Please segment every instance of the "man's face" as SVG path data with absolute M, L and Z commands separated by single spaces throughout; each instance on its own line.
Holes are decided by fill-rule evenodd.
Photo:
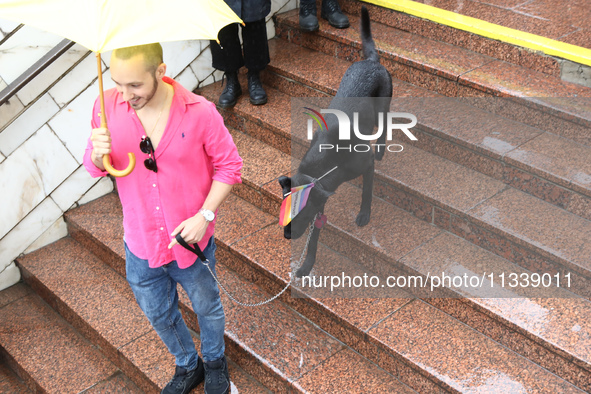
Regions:
M 138 55 L 125 60 L 120 59 L 112 55 L 110 66 L 112 79 L 115 83 L 118 91 L 123 96 L 123 100 L 127 101 L 134 110 L 140 110 L 151 100 L 156 92 L 158 84 L 156 76 L 147 70 L 142 55 Z

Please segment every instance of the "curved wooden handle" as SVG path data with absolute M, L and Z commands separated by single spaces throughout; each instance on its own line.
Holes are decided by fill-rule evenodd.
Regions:
M 135 166 L 136 162 L 134 153 L 128 152 L 129 163 L 127 168 L 123 170 L 116 170 L 111 164 L 109 155 L 103 155 L 103 164 L 107 172 L 112 175 L 116 177 L 123 177 L 129 175 L 133 170 Z M 104 95 L 103 89 L 102 72 L 102 66 L 100 53 L 97 53 L 96 56 L 97 60 L 98 78 L 100 97 L 101 112 L 99 113 L 101 125 L 102 128 L 107 128 L 107 122 L 105 110 Z
M 128 152 L 129 163 L 127 168 L 123 170 L 117 170 L 111 165 L 109 155 L 103 155 L 103 164 L 107 172 L 112 175 L 116 177 L 123 177 L 129 175 L 133 170 L 135 166 L 136 162 L 134 153 Z

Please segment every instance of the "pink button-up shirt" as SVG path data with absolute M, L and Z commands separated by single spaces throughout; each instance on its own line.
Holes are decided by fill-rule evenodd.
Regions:
M 155 152 L 155 157 L 158 169 L 157 173 L 146 169 L 143 162 L 148 156 L 140 151 L 139 144 L 145 132 L 135 112 L 114 88 L 105 92 L 105 109 L 108 127 L 112 140 L 111 160 L 115 168 L 122 169 L 128 165 L 128 152 L 134 152 L 138 162 L 130 175 L 116 179 L 118 192 L 123 206 L 125 242 L 132 253 L 138 257 L 149 261 L 149 266 L 155 268 L 176 260 L 180 268 L 190 267 L 196 260 L 196 256 L 177 244 L 169 251 L 168 244 L 172 241 L 171 233 L 181 222 L 197 214 L 208 195 L 213 179 L 228 184 L 240 183 L 242 162 L 232 138 L 214 104 L 201 97 L 190 92 L 172 79 L 164 77 L 164 81 L 174 87 L 174 93 L 167 125 Z M 84 165 L 92 177 L 106 176 L 106 172 L 97 168 L 91 160 L 92 144 L 89 138 L 84 158 Z M 91 123 L 93 128 L 100 127 L 100 104 L 98 98 L 94 106 Z M 198 244 L 203 249 L 214 232 L 215 221 L 210 223 L 203 238 Z

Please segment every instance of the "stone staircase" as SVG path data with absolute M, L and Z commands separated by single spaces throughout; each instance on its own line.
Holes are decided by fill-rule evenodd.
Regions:
M 534 288 L 507 288 L 497 297 L 482 298 L 474 288 L 450 289 L 437 298 L 419 288 L 398 288 L 366 299 L 356 295 L 300 297 L 307 292 L 300 284 L 271 304 L 255 308 L 241 308 L 222 295 L 227 320 L 226 341 L 233 384 L 237 392 L 387 393 L 488 392 L 574 393 L 591 391 L 590 296 L 591 260 L 587 240 L 591 232 L 591 181 L 590 89 L 561 81 L 552 70 L 553 59 L 529 53 L 512 58 L 488 41 L 433 39 L 443 28 L 371 5 L 372 29 L 381 59 L 394 78 L 393 112 L 409 112 L 417 115 L 416 141 L 395 140 L 405 147 L 401 154 L 388 154 L 377 164 L 371 224 L 361 229 L 353 223 L 361 197 L 359 180 L 341 186 L 327 205 L 328 224 L 323 231 L 315 272 L 324 274 L 370 275 L 426 275 L 437 271 L 547 273 L 565 278 L 570 272 L 571 286 L 544 292 Z M 158 392 L 173 372 L 173 361 L 140 312 L 125 281 L 121 209 L 115 193 L 66 213 L 70 236 L 18 260 L 25 282 L 0 293 L 0 387 L 8 392 Z M 335 30 L 322 21 L 318 34 L 302 34 L 297 28 L 297 10 L 276 17 L 276 38 L 269 42 L 272 61 L 263 78 L 270 101 L 263 107 L 252 107 L 245 95 L 232 110 L 220 110 L 244 160 L 243 181 L 220 209 L 216 234 L 219 278 L 238 299 L 256 301 L 275 295 L 289 280 L 291 248 L 276 220 L 282 195 L 276 178 L 290 172 L 308 141 L 291 130 L 293 98 L 334 95 L 346 68 L 359 57 L 358 2 L 343 1 L 352 23 L 348 30 Z M 198 325 L 187 298 L 182 294 L 181 308 L 198 341 Z M 217 83 L 197 92 L 215 103 L 223 88 Z

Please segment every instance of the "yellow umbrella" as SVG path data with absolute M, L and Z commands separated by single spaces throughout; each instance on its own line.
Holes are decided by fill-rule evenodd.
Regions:
M 220 29 L 231 23 L 242 23 L 239 17 L 221 0 L 39 0 L 0 0 L 0 18 L 30 25 L 62 36 L 76 42 L 97 53 L 97 62 L 101 103 L 101 127 L 107 127 L 104 104 L 100 53 L 119 48 L 158 42 L 174 41 L 194 39 L 216 39 Z M 115 176 L 127 176 L 133 169 L 135 158 L 133 153 L 129 153 L 130 164 L 127 169 L 120 171 L 113 168 L 107 155 L 103 156 L 103 162 L 108 172 Z

